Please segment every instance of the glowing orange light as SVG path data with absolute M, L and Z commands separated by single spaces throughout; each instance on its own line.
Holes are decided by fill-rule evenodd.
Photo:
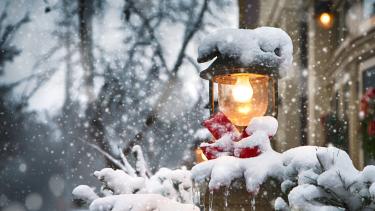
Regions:
M 201 147 L 200 149 L 199 147 L 195 149 L 196 162 L 199 163 L 203 162 L 208 160 L 207 157 L 206 157 L 201 149 Z
M 247 73 L 240 73 L 236 74 L 229 74 L 215 77 L 215 80 L 218 84 L 218 98 L 219 110 L 224 113 L 233 124 L 240 127 L 247 126 L 251 119 L 258 116 L 262 116 L 266 113 L 268 105 L 268 89 L 269 77 L 264 75 Z
M 249 81 L 249 76 L 239 76 L 233 89 L 232 94 L 235 101 L 244 103 L 250 101 L 253 95 L 253 89 Z
M 319 18 L 319 22 L 322 27 L 328 29 L 332 27 L 333 23 L 333 15 L 327 12 L 324 12 L 320 14 Z

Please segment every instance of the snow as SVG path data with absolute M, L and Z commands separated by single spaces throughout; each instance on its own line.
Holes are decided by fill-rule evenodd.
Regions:
M 234 180 L 242 177 L 246 177 L 246 184 L 248 192 L 257 192 L 261 184 L 269 177 L 279 177 L 282 173 L 282 169 L 281 154 L 273 151 L 270 142 L 269 136 L 272 136 L 276 133 L 278 125 L 277 121 L 274 117 L 268 116 L 253 118 L 246 131 L 250 136 L 237 142 L 233 142 L 230 134 L 224 136 L 210 146 L 221 146 L 228 150 L 229 149 L 234 148 L 234 155 L 238 154 L 240 149 L 250 147 L 259 147 L 261 154 L 255 158 L 244 159 L 228 156 L 222 156 L 216 159 L 207 161 L 197 165 L 192 168 L 192 177 L 197 182 L 203 182 L 207 179 L 210 179 L 209 186 L 210 189 L 217 189 L 223 186 L 229 186 Z M 257 168 L 257 172 L 253 170 Z
M 346 152 L 337 148 L 333 147 L 304 146 L 293 148 L 282 153 L 275 152 L 271 147 L 269 137 L 275 134 L 278 126 L 272 118 L 266 118 L 262 117 L 254 120 L 249 126 L 249 132 L 250 136 L 232 144 L 236 148 L 258 146 L 261 150 L 261 154 L 256 157 L 243 159 L 230 156 L 224 156 L 198 164 L 192 168 L 192 178 L 198 185 L 208 181 L 208 189 L 213 190 L 230 186 L 235 180 L 244 179 L 246 183 L 246 187 L 249 192 L 257 193 L 260 187 L 267 179 L 271 178 L 279 181 L 281 190 L 287 196 L 288 202 L 285 202 L 283 198 L 278 198 L 275 202 L 275 207 L 279 210 L 297 209 L 310 210 L 342 210 L 375 209 L 375 166 L 367 166 L 361 171 L 357 170 L 353 165 L 352 161 Z
M 266 132 L 268 136 L 273 136 L 276 134 L 278 126 L 278 122 L 277 121 L 274 117 L 270 116 L 264 116 L 260 117 L 254 117 L 246 129 L 247 134 L 252 134 L 256 131 L 262 131 Z
M 98 210 L 104 211 L 109 210 L 125 211 L 126 210 L 138 211 L 147 210 L 200 210 L 193 205 L 184 203 L 192 203 L 192 184 L 190 171 L 183 169 L 172 170 L 167 168 L 162 168 L 149 178 L 140 176 L 130 176 L 123 170 L 116 170 L 108 168 L 103 169 L 94 173 L 94 174 L 103 184 L 101 189 L 101 193 L 104 197 L 99 198 L 93 189 L 86 185 L 81 185 L 75 188 L 72 193 L 75 199 L 79 199 L 87 203 L 91 211 Z
M 234 143 L 236 149 L 244 148 L 249 147 L 253 147 L 258 146 L 262 152 L 264 152 L 271 148 L 269 137 L 265 131 L 256 131 L 250 136 L 239 141 Z M 236 150 L 235 153 L 236 155 Z
M 232 154 L 228 153 L 233 151 L 233 153 L 238 158 L 240 153 L 243 148 L 251 148 L 258 147 L 261 152 L 264 152 L 272 150 L 270 142 L 270 137 L 275 136 L 278 126 L 278 122 L 274 117 L 270 116 L 264 116 L 260 117 L 253 118 L 246 129 L 246 133 L 251 136 L 244 138 L 237 142 L 233 141 L 237 139 L 238 134 L 229 132 L 224 135 L 213 143 L 203 143 L 199 146 L 204 147 L 220 147 L 224 152 L 217 152 L 215 155 L 216 157 L 232 155 Z
M 166 168 L 161 168 L 157 173 L 148 180 L 146 182 L 146 186 L 140 191 L 143 193 L 157 193 L 179 202 L 190 203 L 192 202 L 191 196 L 191 192 L 192 184 L 190 171 L 183 169 L 179 169 L 173 170 Z M 177 185 L 177 190 L 176 188 Z
M 375 166 L 367 166 L 361 172 L 355 168 L 348 154 L 344 151 L 334 147 L 303 146 L 290 149 L 282 153 L 275 152 L 272 148 L 270 142 L 270 137 L 276 134 L 278 123 L 273 117 L 260 117 L 255 119 L 249 124 L 248 131 L 250 136 L 236 142 L 232 139 L 232 133 L 225 135 L 212 145 L 235 150 L 244 147 L 258 147 L 261 152 L 258 156 L 244 159 L 232 156 L 222 155 L 215 159 L 200 163 L 193 167 L 191 171 L 180 169 L 173 170 L 166 168 L 162 168 L 153 175 L 146 174 L 147 168 L 143 157 L 141 148 L 137 146 L 133 148 L 138 166 L 134 176 L 121 169 L 117 170 L 106 168 L 93 173 L 102 183 L 100 198 L 90 187 L 82 185 L 73 190 L 73 195 L 77 198 L 87 202 L 90 206 L 90 210 L 186 210 L 199 209 L 191 205 L 193 196 L 192 186 L 193 180 L 196 185 L 207 183 L 211 193 L 223 187 L 229 187 L 237 180 L 244 180 L 248 192 L 255 194 L 259 192 L 260 186 L 270 179 L 278 182 L 284 198 L 276 198 L 274 205 L 276 210 L 375 210 Z M 123 163 L 128 161 L 122 156 Z M 128 168 L 132 168 L 128 163 Z
M 97 171 L 94 172 L 94 176 L 98 178 L 101 181 L 106 181 L 106 189 L 108 189 L 112 190 L 114 194 L 127 194 L 136 192 L 143 188 L 145 183 L 145 179 L 142 177 L 132 177 L 127 174 L 122 170 L 114 170 L 110 168 L 104 168 L 103 170 Z
M 280 75 L 285 77 L 292 64 L 293 45 L 292 41 L 288 34 L 281 29 L 272 27 L 260 27 L 252 30 L 246 29 L 222 29 L 206 37 L 198 48 L 198 62 L 205 62 L 210 60 L 219 55 L 224 58 L 236 59 L 241 64 L 245 66 L 259 64 L 275 67 L 274 66 L 280 67 Z
M 200 209 L 191 204 L 182 204 L 177 202 L 161 196 L 157 194 L 124 194 L 120 195 L 116 195 L 98 199 L 93 202 L 90 206 L 90 211 L 145 211 L 152 210 L 175 211 L 175 210 L 188 211 L 198 210 Z
M 215 142 L 211 144 L 206 143 L 202 143 L 201 145 L 202 147 L 207 146 L 213 146 L 222 147 L 226 153 L 232 150 L 233 146 L 233 141 L 232 141 L 235 135 L 236 134 L 231 133 L 227 133 L 229 134 L 226 134 Z
M 375 166 L 370 165 L 372 166 L 367 166 L 363 169 L 362 173 L 362 177 L 365 182 L 367 182 L 374 183 L 375 181 Z
M 327 197 L 325 193 L 314 185 L 305 184 L 301 184 L 303 185 L 298 186 L 292 190 L 288 196 L 289 201 L 291 206 L 296 210 L 326 210 L 326 211 L 330 210 L 334 211 L 335 210 L 341 210 L 341 209 L 331 206 L 325 206 L 321 204 L 317 203 L 318 204 L 310 204 L 309 201 L 311 201 L 316 198 L 324 197 L 325 196 Z
M 288 205 L 287 204 L 281 197 L 279 197 L 275 200 L 275 204 L 274 206 L 275 210 L 287 210 Z
M 140 146 L 139 145 L 135 145 L 132 149 L 133 154 L 134 153 L 137 160 L 136 165 L 136 171 L 139 172 L 140 176 L 144 178 L 148 177 L 147 176 L 148 169 L 146 167 L 146 163 L 144 159 L 143 153 Z
M 201 128 L 199 129 L 198 129 L 194 135 L 194 139 L 197 140 L 201 140 L 210 139 L 211 137 L 211 135 L 209 131 L 207 131 L 209 130 L 205 128 Z
M 128 162 L 125 155 L 121 154 L 123 164 L 120 163 L 123 168 L 117 170 L 109 168 L 105 168 L 99 171 L 95 171 L 94 175 L 102 184 L 99 194 L 95 193 L 93 189 L 86 185 L 81 185 L 75 188 L 72 193 L 74 198 L 82 201 L 89 205 L 90 210 L 113 210 L 115 211 L 130 210 L 134 211 L 139 210 L 200 210 L 190 203 L 192 203 L 192 183 L 190 171 L 183 168 L 174 170 L 166 168 L 162 168 L 152 175 L 147 171 L 147 166 L 144 159 L 142 149 L 138 146 L 134 146 L 132 150 L 136 159 L 135 166 L 136 172 Z
M 75 198 L 77 199 L 81 199 L 86 202 L 89 203 L 90 203 L 96 199 L 99 198 L 97 194 L 94 191 L 94 189 L 86 185 L 80 185 L 75 188 L 74 189 L 72 193 Z

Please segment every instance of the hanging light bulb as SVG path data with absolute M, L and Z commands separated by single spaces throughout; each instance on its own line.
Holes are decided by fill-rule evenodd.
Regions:
M 253 95 L 253 89 L 251 85 L 249 80 L 249 76 L 243 75 L 245 76 L 240 76 L 238 77 L 232 92 L 233 97 L 235 101 L 243 103 L 248 102 L 252 99 Z
M 326 29 L 330 29 L 333 25 L 333 16 L 332 14 L 327 12 L 324 12 L 320 14 L 319 19 L 319 23 L 322 27 Z

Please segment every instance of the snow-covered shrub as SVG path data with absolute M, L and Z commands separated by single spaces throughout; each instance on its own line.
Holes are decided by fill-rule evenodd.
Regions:
M 284 172 L 284 176 L 282 184 L 282 190 L 286 195 L 285 199 L 278 199 L 276 204 L 280 205 L 282 201 L 286 200 L 289 205 L 282 208 L 279 206 L 280 210 L 297 209 L 313 210 L 325 208 L 332 210 L 375 210 L 375 196 L 374 192 L 375 182 L 375 166 L 366 166 L 363 171 L 359 171 L 354 167 L 350 158 L 346 152 L 334 147 L 321 147 L 307 146 L 305 147 L 298 147 L 287 151 L 282 154 Z
M 89 206 L 90 210 L 133 210 L 155 210 L 193 210 L 194 208 L 199 209 L 188 203 L 192 203 L 192 184 L 190 171 L 183 169 L 172 170 L 167 168 L 161 168 L 155 174 L 151 175 L 148 170 L 141 148 L 138 146 L 133 146 L 133 152 L 137 161 L 135 165 L 135 169 L 129 164 L 125 156 L 122 154 L 122 162 L 115 159 L 111 158 L 117 164 L 120 169 L 105 168 L 99 171 L 94 171 L 94 176 L 102 182 L 101 190 L 98 194 L 90 187 L 85 185 L 81 185 L 75 188 L 72 193 L 75 199 Z
M 261 185 L 265 183 L 267 179 L 277 179 L 281 184 L 280 188 L 284 195 L 276 199 L 275 204 L 275 210 L 319 210 L 323 209 L 336 210 L 375 210 L 375 166 L 366 166 L 363 171 L 359 171 L 354 167 L 350 158 L 346 152 L 334 147 L 327 147 L 305 146 L 291 149 L 283 153 L 278 153 L 272 150 L 253 158 L 244 159 L 228 156 L 224 156 L 199 164 L 192 169 L 192 176 L 196 183 L 203 183 L 209 179 L 209 188 L 213 190 L 225 186 L 229 187 L 234 181 L 241 178 L 245 179 L 247 190 L 253 193 L 257 193 Z

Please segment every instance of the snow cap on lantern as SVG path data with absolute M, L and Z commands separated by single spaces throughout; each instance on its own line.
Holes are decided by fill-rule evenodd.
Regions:
M 262 116 L 268 113 L 276 116 L 277 112 L 277 80 L 286 75 L 292 63 L 292 55 L 293 51 L 292 42 L 289 36 L 282 30 L 278 28 L 268 27 L 261 27 L 252 30 L 244 29 L 228 29 L 220 30 L 206 37 L 203 41 L 198 50 L 198 63 L 207 62 L 215 58 L 215 61 L 206 69 L 201 72 L 200 76 L 204 79 L 210 80 L 210 96 L 211 114 L 215 109 L 214 96 L 215 96 L 213 83 L 218 83 L 218 104 L 219 110 L 225 114 L 230 120 L 234 124 L 239 127 L 245 127 L 255 117 Z
M 207 36 L 198 48 L 198 63 L 208 62 L 216 57 L 215 61 L 206 69 L 200 72 L 200 77 L 209 80 L 215 76 L 224 74 L 241 73 L 256 73 L 268 75 L 274 75 L 280 78 L 286 76 L 292 64 L 292 60 L 293 48 L 292 41 L 288 34 L 279 28 L 269 27 L 261 27 L 254 29 L 223 29 Z

